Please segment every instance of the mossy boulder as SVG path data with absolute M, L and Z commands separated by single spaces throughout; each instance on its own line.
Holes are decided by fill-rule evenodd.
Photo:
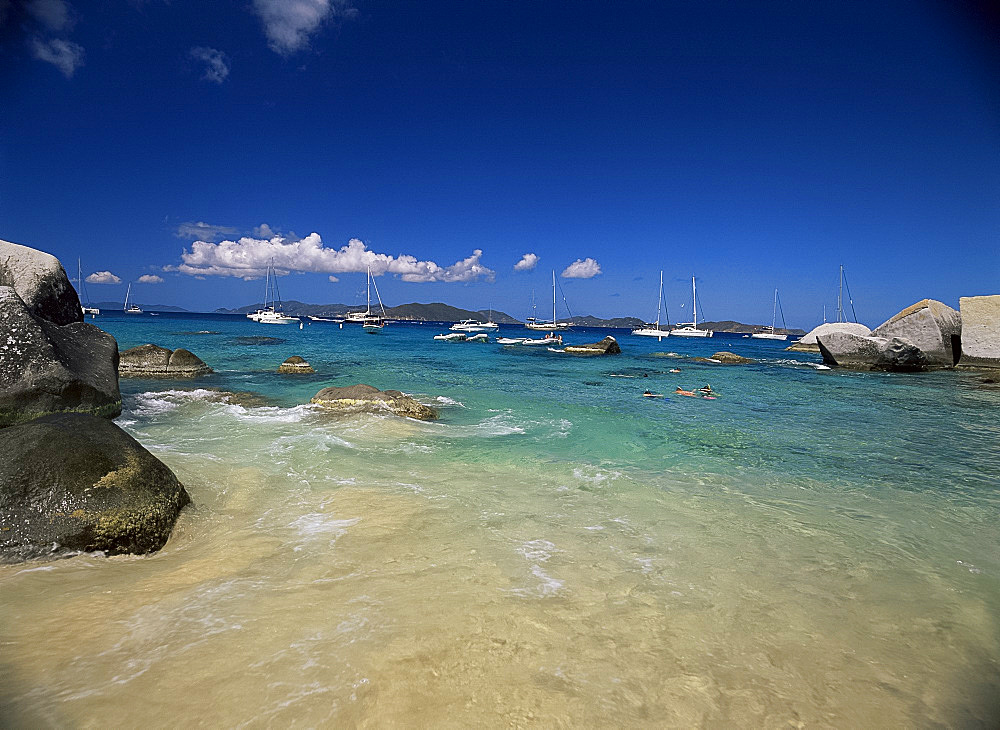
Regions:
M 397 390 L 382 391 L 372 386 L 364 384 L 356 384 L 345 387 L 328 387 L 319 391 L 310 401 L 332 411 L 349 413 L 354 412 L 389 412 L 400 416 L 424 420 L 432 420 L 438 417 L 434 409 L 420 403 Z
M 84 551 L 103 551 L 109 554 L 146 553 L 160 549 L 166 541 L 181 509 L 191 501 L 186 491 L 171 470 L 111 421 L 84 414 L 55 414 L 4 429 L 0 445 L 0 559 L 9 562 L 37 557 Z
M 184 348 L 172 350 L 153 344 L 146 344 L 132 348 L 121 353 L 118 366 L 118 374 L 122 377 L 190 378 L 212 373 L 212 369 L 198 357 Z
M 292 356 L 285 360 L 278 368 L 278 373 L 291 374 L 308 374 L 315 373 L 314 368 L 303 358 L 299 356 Z
M 611 336 L 607 336 L 597 343 L 578 345 L 568 345 L 564 347 L 565 352 L 580 355 L 604 355 L 621 354 L 621 349 L 615 338 Z
M 743 357 L 731 352 L 725 351 L 721 351 L 713 354 L 711 359 L 726 364 L 748 364 L 756 361 L 751 358 Z

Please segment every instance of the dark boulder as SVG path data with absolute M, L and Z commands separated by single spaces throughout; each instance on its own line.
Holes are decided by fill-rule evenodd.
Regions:
M 214 372 L 202 360 L 186 349 L 180 348 L 172 351 L 154 344 L 146 344 L 132 348 L 121 353 L 117 373 L 123 377 L 187 378 L 208 374 Z
M 621 349 L 615 338 L 609 335 L 600 341 L 595 343 L 580 345 L 568 345 L 564 347 L 565 352 L 574 354 L 585 355 L 602 355 L 621 354 Z
M 101 550 L 109 554 L 150 552 L 160 549 L 168 538 L 179 512 L 191 499 L 172 471 L 111 421 L 83 414 L 56 414 L 4 429 L 0 445 L 0 560 L 13 561 L 65 552 Z
M 744 364 L 756 362 L 753 359 L 741 356 L 731 352 L 725 351 L 720 351 L 712 355 L 711 359 L 726 364 Z
M 77 412 L 112 418 L 121 413 L 121 398 L 117 380 L 118 347 L 114 338 L 93 325 L 77 320 L 60 326 L 47 319 L 34 315 L 12 287 L 0 286 L 0 427 L 31 420 L 50 413 Z M 39 302 L 39 309 L 46 310 L 44 302 Z
M 321 390 L 311 399 L 311 403 L 317 404 L 329 410 L 340 412 L 390 412 L 400 416 L 424 420 L 432 420 L 437 418 L 437 411 L 396 390 L 381 391 L 372 386 L 364 384 L 356 384 L 348 387 L 328 387 Z
M 0 240 L 0 285 L 13 288 L 30 313 L 35 317 L 59 326 L 83 321 L 81 305 L 77 294 L 58 259 L 50 254 L 18 244 Z
M 836 332 L 817 338 L 825 364 L 853 369 L 901 372 L 912 372 L 926 370 L 928 366 L 927 357 L 921 349 L 901 338 L 863 337 L 841 332 Z
M 278 368 L 278 373 L 291 374 L 308 374 L 315 373 L 314 368 L 303 358 L 299 356 L 291 356 L 284 361 Z

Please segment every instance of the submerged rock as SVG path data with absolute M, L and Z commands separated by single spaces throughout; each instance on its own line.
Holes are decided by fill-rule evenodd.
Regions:
M 122 377 L 152 377 L 181 378 L 194 377 L 214 372 L 202 360 L 186 349 L 180 348 L 172 351 L 154 344 L 147 344 L 132 348 L 121 353 L 117 373 Z
M 1000 295 L 960 297 L 960 308 L 962 323 L 961 357 L 959 363 L 960 367 L 987 368 L 1000 368 Z
M 826 364 L 856 369 L 907 372 L 927 370 L 928 364 L 926 355 L 914 345 L 900 338 L 862 337 L 843 332 L 835 332 L 818 339 L 823 359 Z
M 615 338 L 609 335 L 599 342 L 590 344 L 578 345 L 568 345 L 563 349 L 568 353 L 587 355 L 602 355 L 621 354 L 621 349 Z
M 962 319 L 958 311 L 936 300 L 924 299 L 903 310 L 872 331 L 872 336 L 890 339 L 899 338 L 918 348 L 924 353 L 928 368 L 952 368 L 958 361 L 961 353 Z
M 35 317 L 60 326 L 83 321 L 81 305 L 77 294 L 58 259 L 48 253 L 0 239 L 0 286 L 12 287 L 30 313 Z
M 372 386 L 364 384 L 356 384 L 345 387 L 328 387 L 321 390 L 309 401 L 331 410 L 342 412 L 383 412 L 388 411 L 400 416 L 424 420 L 432 420 L 437 418 L 437 411 L 396 390 L 381 391 Z
M 728 351 L 720 351 L 713 354 L 711 359 L 727 364 L 743 364 L 756 362 L 753 359 L 744 357 Z
M 232 343 L 240 345 L 277 345 L 286 342 L 286 340 L 282 338 L 267 336 L 240 336 L 232 338 Z
M 284 361 L 278 368 L 278 373 L 291 374 L 305 374 L 316 373 L 313 367 L 303 358 L 299 356 L 291 356 Z
M 5 429 L 0 444 L 0 560 L 13 561 L 70 551 L 103 551 L 109 554 L 151 552 L 163 547 L 180 511 L 191 499 L 172 471 L 111 421 L 82 414 L 53 414 Z
M 821 351 L 817 341 L 818 337 L 831 334 L 835 332 L 843 332 L 858 336 L 870 336 L 871 330 L 866 326 L 861 324 L 848 322 L 838 322 L 834 323 L 825 323 L 818 326 L 786 348 L 786 351 L 801 352 L 810 352 L 817 353 Z
M 14 288 L 0 285 L 0 427 L 31 420 L 50 413 L 77 412 L 108 418 L 116 417 L 121 411 L 121 399 L 117 378 L 118 348 L 114 337 L 90 324 L 75 320 L 63 325 L 33 314 Z M 60 313 L 58 305 L 35 298 L 36 311 Z M 59 289 L 50 279 L 42 289 Z

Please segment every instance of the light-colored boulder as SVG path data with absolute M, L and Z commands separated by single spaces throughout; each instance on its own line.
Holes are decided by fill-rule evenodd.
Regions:
M 114 419 L 121 411 L 121 398 L 117 378 L 118 348 L 114 338 L 91 324 L 75 321 L 61 326 L 33 314 L 12 287 L 0 286 L 0 427 L 32 420 L 48 413 L 77 412 Z M 39 309 L 47 310 L 46 302 L 38 301 Z
M 962 334 L 960 366 L 978 368 L 1000 368 L 1000 295 L 960 297 L 960 309 L 962 321 Z
M 296 355 L 288 358 L 278 368 L 278 373 L 289 374 L 308 374 L 315 373 L 314 368 L 303 358 Z
M 574 354 L 585 355 L 600 355 L 621 354 L 621 349 L 615 338 L 609 335 L 599 342 L 595 343 L 580 345 L 568 345 L 564 347 L 565 352 Z
M 725 351 L 721 351 L 713 354 L 711 359 L 726 364 L 746 364 L 756 362 L 753 359 L 741 356 L 731 352 Z
M 958 311 L 936 300 L 924 299 L 903 310 L 872 331 L 873 337 L 892 338 L 899 338 L 919 348 L 926 356 L 927 367 L 933 369 L 954 367 L 958 360 L 961 352 L 962 318 Z
M 825 364 L 863 370 L 879 370 L 905 372 L 926 370 L 928 366 L 927 358 L 923 351 L 907 341 L 900 338 L 868 337 L 854 335 L 846 332 L 832 332 L 817 339 Z
M 121 353 L 118 369 L 119 376 L 125 377 L 190 378 L 214 372 L 202 360 L 186 349 L 180 348 L 172 351 L 154 344 L 147 344 L 132 348 Z
M 356 384 L 348 387 L 328 387 L 321 390 L 311 399 L 311 403 L 317 404 L 327 409 L 339 412 L 390 412 L 400 416 L 414 418 L 420 420 L 432 420 L 437 418 L 437 411 L 396 390 L 381 391 L 372 386 L 364 384 Z
M 819 325 L 801 338 L 790 345 L 786 350 L 796 352 L 819 352 L 820 350 L 817 340 L 818 336 L 828 335 L 834 332 L 844 332 L 858 336 L 867 336 L 871 334 L 871 330 L 864 325 L 850 322 L 832 322 Z
M 84 321 L 79 299 L 58 259 L 50 254 L 22 245 L 0 240 L 0 286 L 11 286 L 32 315 L 57 325 L 62 325 Z

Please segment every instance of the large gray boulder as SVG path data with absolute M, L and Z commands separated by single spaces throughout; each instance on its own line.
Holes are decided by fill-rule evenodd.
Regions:
M 31 420 L 43 415 L 60 412 L 80 412 L 111 419 L 121 413 L 121 399 L 117 377 L 118 350 L 115 338 L 90 324 L 75 320 L 61 326 L 48 319 L 33 314 L 14 288 L 0 285 L 0 427 Z M 58 308 L 36 299 L 36 309 L 43 312 Z
M 396 390 L 381 391 L 372 386 L 364 384 L 356 384 L 348 387 L 327 387 L 319 391 L 310 401 L 332 411 L 351 413 L 352 412 L 388 412 L 401 416 L 424 420 L 432 420 L 437 418 L 437 411 Z
M 621 349 L 615 338 L 609 335 L 604 338 L 599 342 L 595 343 L 580 345 L 569 345 L 565 346 L 564 351 L 568 353 L 584 355 L 600 355 L 621 354 Z
M 899 338 L 869 337 L 858 336 L 845 332 L 834 332 L 817 339 L 825 364 L 861 370 L 879 370 L 905 372 L 926 370 L 928 366 L 927 356 L 913 344 Z
M 12 287 L 32 315 L 56 325 L 62 325 L 84 321 L 79 299 L 58 259 L 47 253 L 11 242 L 0 240 L 0 286 Z
M 866 326 L 858 323 L 844 322 L 835 322 L 831 323 L 824 323 L 818 326 L 786 348 L 786 351 L 801 352 L 820 352 L 818 337 L 827 335 L 837 332 L 843 332 L 858 336 L 867 336 L 871 334 L 871 330 Z
M 872 336 L 884 338 L 899 338 L 919 348 L 925 355 L 928 368 L 952 368 L 958 361 L 961 353 L 962 319 L 959 312 L 937 300 L 924 299 L 903 310 L 872 331 Z
M 110 554 L 151 552 L 164 546 L 180 511 L 191 499 L 172 471 L 111 421 L 82 414 L 53 414 L 5 429 L 0 444 L 0 559 L 7 562 L 67 552 L 100 550 Z
M 1000 295 L 960 297 L 960 308 L 962 324 L 961 358 L 959 362 L 961 367 L 987 368 L 1000 368 Z
M 118 366 L 118 374 L 123 377 L 188 378 L 213 373 L 212 369 L 199 358 L 186 349 L 180 348 L 173 351 L 154 344 L 146 344 L 132 348 L 121 353 Z

